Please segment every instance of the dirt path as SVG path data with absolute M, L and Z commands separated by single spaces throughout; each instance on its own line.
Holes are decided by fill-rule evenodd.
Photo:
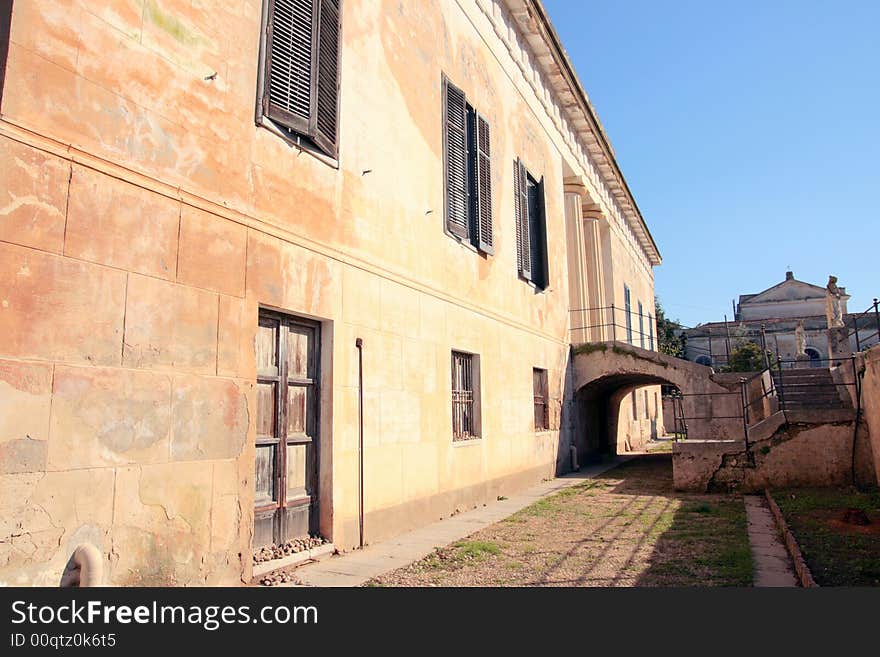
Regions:
M 741 496 L 675 494 L 673 490 L 670 455 L 648 455 L 634 459 L 597 478 L 562 491 L 417 562 L 372 580 L 368 585 L 401 586 L 597 586 L 750 585 L 752 581 L 752 560 L 746 529 L 745 510 Z

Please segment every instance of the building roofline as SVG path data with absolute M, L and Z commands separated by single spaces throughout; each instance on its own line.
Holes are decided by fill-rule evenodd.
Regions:
M 621 203 L 621 209 L 627 211 L 626 204 L 632 209 L 627 219 L 631 226 L 635 223 L 636 235 L 652 266 L 662 264 L 661 254 L 620 168 L 609 139 L 564 47 L 558 34 L 552 24 L 541 0 L 520 0 L 539 21 L 543 38 L 549 47 L 550 52 L 573 96 L 580 108 L 606 162 L 610 167 L 625 199 L 625 203 Z
M 823 298 L 825 288 L 802 280 L 791 278 L 776 284 L 760 292 L 749 295 L 740 295 L 740 304 L 754 302 L 759 304 L 764 303 L 778 303 L 787 301 L 791 302 Z M 790 283 L 798 283 L 823 292 L 822 295 L 814 297 L 806 297 L 802 299 L 762 301 L 758 299 L 765 294 Z M 845 301 L 852 297 L 846 293 L 845 287 L 840 287 L 841 296 Z

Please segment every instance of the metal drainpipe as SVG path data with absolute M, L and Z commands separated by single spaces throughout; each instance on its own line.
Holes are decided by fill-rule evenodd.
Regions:
M 851 360 L 853 368 L 856 402 L 856 411 L 852 446 L 851 461 L 851 466 L 852 484 L 854 488 L 859 489 L 859 485 L 856 470 L 856 457 L 858 433 L 862 414 L 861 392 L 862 386 L 862 380 L 864 376 L 864 369 L 857 368 L 856 357 L 853 353 Z
M 355 345 L 358 350 L 358 412 L 359 416 L 358 421 L 358 448 L 359 466 L 358 485 L 359 489 L 358 493 L 359 511 L 359 547 L 364 548 L 364 481 L 363 477 L 364 467 L 363 430 L 363 342 L 361 337 L 356 338 Z

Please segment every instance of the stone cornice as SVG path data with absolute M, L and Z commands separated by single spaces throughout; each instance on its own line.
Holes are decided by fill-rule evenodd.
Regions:
M 490 21 L 559 131 L 565 138 L 590 182 L 600 195 L 624 233 L 637 245 L 651 265 L 659 265 L 663 260 L 621 172 L 609 141 L 540 0 L 476 0 L 477 4 Z

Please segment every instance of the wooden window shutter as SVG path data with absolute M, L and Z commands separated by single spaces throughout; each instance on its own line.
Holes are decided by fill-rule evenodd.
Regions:
M 517 263 L 519 275 L 528 280 L 532 279 L 532 270 L 528 214 L 528 194 L 526 170 L 521 160 L 517 159 L 514 164 L 514 180 L 515 218 L 517 250 Z
M 333 157 L 337 156 L 338 128 L 340 4 L 340 0 L 269 0 L 268 21 L 266 27 L 266 54 L 264 66 L 265 81 L 263 89 L 262 108 L 263 114 L 284 127 L 308 137 L 320 148 Z
M 315 19 L 315 4 L 320 0 L 270 0 L 267 29 L 266 81 L 263 102 L 263 111 L 265 115 L 291 129 L 305 134 L 309 134 L 312 114 L 313 35 Z
M 489 254 L 494 254 L 494 244 L 492 212 L 490 127 L 488 122 L 483 116 L 478 114 L 476 122 L 477 133 L 476 142 L 476 187 L 478 196 L 477 209 L 477 245 L 479 249 Z
M 444 78 L 443 110 L 444 130 L 444 171 L 445 217 L 447 230 L 458 237 L 465 239 L 469 238 L 468 211 L 468 163 L 466 129 L 467 123 L 465 94 Z
M 329 153 L 335 157 L 337 153 L 338 101 L 339 89 L 339 61 L 338 61 L 340 22 L 339 10 L 340 0 L 320 0 L 320 6 L 316 39 L 316 64 L 315 105 L 313 133 L 315 142 Z

